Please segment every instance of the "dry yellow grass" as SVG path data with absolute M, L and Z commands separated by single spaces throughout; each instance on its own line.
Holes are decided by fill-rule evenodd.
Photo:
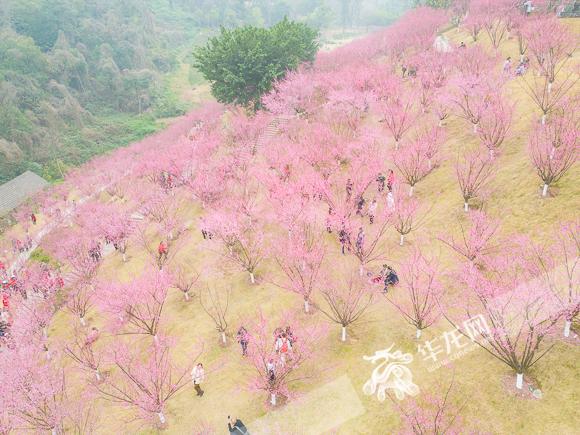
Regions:
M 469 400 L 462 416 L 485 432 L 501 434 L 576 434 L 580 426 L 579 347 L 559 341 L 550 353 L 537 364 L 532 374 L 539 382 L 544 396 L 542 400 L 524 400 L 508 395 L 501 378 L 513 375 L 508 368 L 480 349 L 476 349 L 454 363 L 457 391 Z M 237 415 L 247 424 L 267 414 L 266 396 L 248 392 L 245 387 L 251 373 L 243 363 L 238 345 L 234 342 L 224 349 L 219 344 L 214 327 L 196 301 L 185 303 L 180 293 L 172 291 L 165 309 L 165 330 L 179 340 L 172 353 L 177 361 L 187 358 L 193 346 L 203 341 L 206 349 L 202 359 L 207 368 L 223 362 L 221 370 L 207 375 L 204 398 L 196 398 L 192 387 L 188 386 L 170 403 L 167 414 L 169 425 L 165 432 L 173 434 L 192 434 L 196 423 L 206 421 L 220 433 L 225 433 L 227 415 Z M 493 184 L 493 192 L 485 206 L 490 215 L 503 219 L 502 234 L 522 233 L 546 240 L 555 222 L 577 217 L 579 209 L 580 177 L 577 164 L 553 189 L 556 195 L 542 200 L 539 195 L 539 180 L 530 166 L 526 151 L 527 129 L 532 119 L 540 115 L 514 79 L 508 86 L 509 97 L 518 102 L 512 133 L 503 146 L 499 158 L 500 170 Z M 346 345 L 338 341 L 338 329 L 331 325 L 332 332 L 324 344 L 318 365 L 329 368 L 322 371 L 321 377 L 295 387 L 298 392 L 305 394 L 346 375 L 353 385 L 365 412 L 335 428 L 339 434 L 378 434 L 395 433 L 400 420 L 395 407 L 389 402 L 379 403 L 376 398 L 362 395 L 362 386 L 372 372 L 372 365 L 362 360 L 362 355 L 369 355 L 394 343 L 400 350 L 417 353 L 414 332 L 384 300 L 378 300 L 364 322 L 349 332 L 351 338 Z M 387 253 L 394 260 L 404 258 L 417 239 L 429 240 L 428 249 L 441 254 L 443 264 L 451 266 L 458 260 L 434 240 L 434 236 L 450 230 L 458 219 L 465 219 L 451 159 L 446 161 L 416 187 L 416 195 L 433 206 L 420 229 L 411 235 L 407 246 L 399 247 L 397 234 L 392 229 L 386 236 Z M 224 278 L 233 286 L 230 316 L 231 334 L 236 330 L 241 320 L 256 313 L 259 308 L 266 314 L 275 316 L 285 309 L 300 309 L 300 298 L 267 284 L 250 285 L 247 274 L 229 271 Z M 102 418 L 99 434 L 154 433 L 137 426 L 119 424 L 128 411 L 100 400 L 96 405 Z M 124 265 L 116 254 L 106 258 L 100 276 L 124 280 L 137 273 L 145 263 L 145 254 L 132 246 L 129 250 L 130 261 Z M 181 263 L 201 268 L 220 261 L 216 254 L 208 251 L 199 233 L 195 231 L 184 235 L 189 241 L 177 259 Z M 445 127 L 449 138 L 445 146 L 447 155 L 476 140 L 462 120 L 451 118 Z M 448 378 L 452 369 L 445 367 L 429 373 L 425 364 L 418 357 L 411 365 L 415 383 L 427 391 L 438 378 Z M 340 421 L 340 415 L 305 412 L 294 414 L 299 433 L 308 433 L 307 429 L 327 421 Z M 74 319 L 66 312 L 59 312 L 50 328 L 51 338 L 66 335 Z M 442 319 L 425 333 L 422 340 L 433 338 L 450 328 Z M 518 58 L 515 40 L 509 40 L 501 46 L 502 55 Z M 453 41 L 469 40 L 468 35 L 452 30 L 446 34 Z M 193 206 L 182 211 L 186 218 L 196 220 L 200 210 Z M 94 311 L 88 319 L 89 323 L 104 327 L 102 317 Z M 274 271 L 273 265 L 267 261 L 259 268 L 259 275 Z M 577 31 L 580 27 L 579 21 L 568 21 Z

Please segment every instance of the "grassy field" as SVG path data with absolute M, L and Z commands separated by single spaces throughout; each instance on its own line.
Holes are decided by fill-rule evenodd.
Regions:
M 249 392 L 246 387 L 251 372 L 243 362 L 238 345 L 229 336 L 229 346 L 221 347 L 212 323 L 196 301 L 184 302 L 182 294 L 172 290 L 164 312 L 165 330 L 178 340 L 173 352 L 176 361 L 184 361 L 201 342 L 206 347 L 201 359 L 209 373 L 204 384 L 205 396 L 197 398 L 192 386 L 187 387 L 169 404 L 167 434 L 193 434 L 197 425 L 203 422 L 215 428 L 217 433 L 225 433 L 227 415 L 235 415 L 242 419 L 253 433 L 296 433 L 383 434 L 396 432 L 399 424 L 397 409 L 390 401 L 379 402 L 375 396 L 365 396 L 361 389 L 374 367 L 362 357 L 391 346 L 416 355 L 411 367 L 414 382 L 424 391 L 430 390 L 438 380 L 448 379 L 454 371 L 457 393 L 468 400 L 462 416 L 485 433 L 510 434 L 576 434 L 580 426 L 579 341 L 557 341 L 553 350 L 534 367 L 532 376 L 544 394 L 542 400 L 524 399 L 510 395 L 503 382 L 513 382 L 513 372 L 479 348 L 475 349 L 449 366 L 430 372 L 429 365 L 417 353 L 417 345 L 434 338 L 452 328 L 443 319 L 427 330 L 419 342 L 414 339 L 415 332 L 385 300 L 377 299 L 365 320 L 350 331 L 346 345 L 338 340 L 339 328 L 331 324 L 331 332 L 322 345 L 322 355 L 316 362 L 320 369 L 319 377 L 292 387 L 298 397 L 280 410 L 269 412 L 266 395 Z M 579 209 L 580 175 L 577 165 L 551 189 L 553 196 L 543 199 L 539 196 L 540 182 L 530 165 L 526 152 L 527 130 L 531 120 L 540 116 L 516 79 L 508 84 L 510 99 L 517 102 L 512 133 L 502 147 L 499 162 L 500 168 L 484 207 L 489 214 L 502 219 L 501 233 L 505 236 L 515 233 L 528 234 L 539 240 L 546 239 L 555 222 L 577 217 Z M 260 280 L 252 286 L 247 275 L 216 266 L 222 263 L 218 255 L 210 250 L 197 230 L 185 234 L 187 243 L 176 260 L 185 266 L 209 271 L 212 282 L 232 284 L 232 301 L 229 314 L 231 334 L 259 309 L 275 318 L 285 309 L 300 309 L 302 299 Z M 398 246 L 398 236 L 392 228 L 383 240 L 391 263 L 396 265 L 409 254 L 411 247 L 418 243 L 433 253 L 440 255 L 442 264 L 452 266 L 458 261 L 434 237 L 456 229 L 455 222 L 465 219 L 453 168 L 453 159 L 448 159 L 416 187 L 416 195 L 424 202 L 432 204 L 421 227 L 410 235 L 404 247 Z M 120 425 L 128 415 L 127 411 L 102 400 L 94 403 L 102 418 L 99 434 L 155 433 L 134 423 Z M 106 258 L 100 272 L 102 278 L 125 280 L 142 271 L 147 256 L 133 245 L 128 250 L 129 262 L 124 264 L 116 254 Z M 445 126 L 448 136 L 444 155 L 449 156 L 476 140 L 462 120 L 452 117 Z M 75 319 L 61 310 L 50 327 L 51 340 L 67 335 Z M 185 97 L 205 99 L 207 88 L 201 85 L 192 91 L 184 80 L 183 72 L 173 79 Z M 501 56 L 517 59 L 517 42 L 509 39 L 501 45 Z M 336 242 L 332 241 L 332 251 L 325 261 L 338 267 L 344 266 Z M 181 211 L 186 219 L 196 222 L 201 210 L 192 204 Z M 258 278 L 277 273 L 272 262 L 268 260 L 259 267 Z M 445 34 L 452 41 L 470 41 L 468 35 L 454 29 Z M 105 330 L 102 316 L 94 309 L 87 321 Z M 304 317 L 308 323 L 323 320 L 320 313 Z M 579 21 L 569 21 L 569 25 L 580 31 Z M 139 341 L 127 340 L 127 346 L 140 346 Z M 100 345 L 105 346 L 108 339 L 102 338 Z

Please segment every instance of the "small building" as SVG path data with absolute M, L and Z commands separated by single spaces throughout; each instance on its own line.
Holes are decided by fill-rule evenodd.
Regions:
M 27 171 L 22 174 L 9 181 L 4 184 L 0 185 L 0 217 L 5 216 L 16 208 L 32 196 L 42 190 L 49 184 L 45 179 L 30 171 Z

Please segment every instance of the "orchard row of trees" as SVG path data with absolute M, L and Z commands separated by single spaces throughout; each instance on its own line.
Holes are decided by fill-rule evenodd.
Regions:
M 265 392 L 272 405 L 280 395 L 292 397 L 292 382 L 316 374 L 317 354 L 327 346 L 329 334 L 346 345 L 351 327 L 365 318 L 379 299 L 386 298 L 419 338 L 425 330 L 446 319 L 463 339 L 473 340 L 489 354 L 514 371 L 516 388 L 523 388 L 523 377 L 552 347 L 558 336 L 567 337 L 580 309 L 578 290 L 579 222 L 559 222 L 545 244 L 521 234 L 505 234 L 500 220 L 472 207 L 495 199 L 486 188 L 502 170 L 502 153 L 509 142 L 514 114 L 506 87 L 521 84 L 531 95 L 543 85 L 551 110 L 530 106 L 529 170 L 537 170 L 543 184 L 551 185 L 576 163 L 578 124 L 572 109 L 573 96 L 564 83 L 576 77 L 568 73 L 571 35 L 550 15 L 539 14 L 522 21 L 522 37 L 532 55 L 530 71 L 522 79 L 503 72 L 496 50 L 502 47 L 504 37 L 488 50 L 478 44 L 444 53 L 432 49 L 436 31 L 449 21 L 445 12 L 418 7 L 391 28 L 331 53 L 319 54 L 312 67 L 294 71 L 261 101 L 266 109 L 251 115 L 211 103 L 164 132 L 87 164 L 37 199 L 40 211 L 51 219 L 63 219 L 62 226 L 43 240 L 43 247 L 67 268 L 65 292 L 57 289 L 54 271 L 32 265 L 18 274 L 25 292 L 14 295 L 10 349 L 2 354 L 3 379 L 15 380 L 2 384 L 2 429 L 6 432 L 23 427 L 59 433 L 81 424 L 99 424 L 79 399 L 72 403 L 81 390 L 129 408 L 133 416 L 155 425 L 167 425 L 166 406 L 183 388 L 195 360 L 204 347 L 200 341 L 185 365 L 177 364 L 178 337 L 169 337 L 168 292 L 183 293 L 182 304 L 198 299 L 222 344 L 231 333 L 230 300 L 241 296 L 229 290 L 228 275 L 220 276 L 221 285 L 215 283 L 215 270 L 224 263 L 247 275 L 247 285 L 272 285 L 299 295 L 295 308 L 271 319 L 260 313 L 245 321 L 248 331 L 248 387 Z M 459 221 L 427 239 L 423 229 L 433 202 L 416 188 L 447 167 L 455 168 Z M 430 434 L 443 424 L 451 430 L 467 431 L 445 396 L 426 398 L 427 405 L 400 407 L 406 431 Z M 109 250 L 124 263 L 144 254 L 149 261 L 126 282 L 111 281 L 100 270 Z M 400 243 L 406 258 L 397 259 L 400 286 L 383 294 L 383 285 L 373 283 L 379 265 L 393 259 L 389 246 Z M 519 10 L 498 1 L 493 9 L 478 10 L 480 2 L 472 2 L 470 15 L 481 14 L 485 23 L 519 19 Z M 52 337 L 49 326 L 59 297 L 73 315 L 69 337 Z M 287 326 L 296 340 L 283 360 L 271 343 L 275 323 Z M 196 271 L 180 257 L 185 247 L 201 241 L 196 228 L 207 238 L 198 251 L 209 262 Z M 450 150 L 445 125 L 452 116 L 464 124 L 466 145 Z M 106 321 L 107 335 L 87 331 L 87 313 Z M 458 258 L 450 267 L 428 247 L 436 243 Z M 542 45 L 534 45 L 535 26 L 554 26 L 554 39 L 545 34 Z M 464 321 L 481 315 L 487 325 L 476 334 L 466 329 Z M 86 199 L 75 206 L 66 200 L 73 193 Z M 189 211 L 194 203 L 203 208 L 201 219 Z M 337 326 L 331 330 L 319 322 L 322 318 Z M 219 361 L 206 367 L 206 371 L 220 370 Z M 396 170 L 394 180 L 386 177 L 388 167 Z M 81 370 L 80 386 L 72 366 Z M 415 73 L 402 77 L 401 66 Z M 143 337 L 127 346 L 127 337 Z M 63 210 L 74 210 L 69 223 Z M 62 357 L 75 363 L 65 368 Z

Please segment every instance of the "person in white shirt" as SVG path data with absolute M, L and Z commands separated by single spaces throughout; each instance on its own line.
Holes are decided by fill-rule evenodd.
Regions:
M 205 373 L 202 363 L 198 363 L 192 370 L 191 374 L 193 383 L 198 397 L 202 397 L 204 393 L 205 392 L 201 389 L 200 384 L 204 381 Z

